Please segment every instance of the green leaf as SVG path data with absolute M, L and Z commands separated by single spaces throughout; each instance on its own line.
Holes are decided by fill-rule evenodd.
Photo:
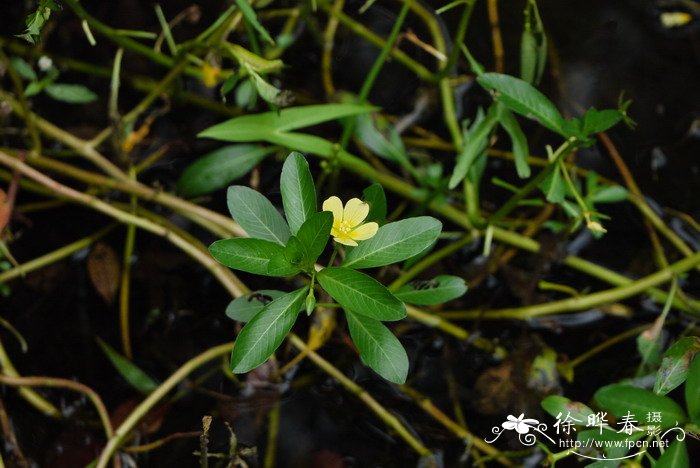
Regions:
M 316 194 L 315 187 L 308 163 L 304 157 L 298 152 L 292 152 L 285 161 L 281 174 L 280 183 L 282 198 L 285 214 L 291 230 L 292 234 L 296 234 L 299 229 L 306 220 L 316 212 Z
M 303 267 L 304 253 L 302 244 L 295 236 L 291 236 L 288 240 L 282 254 L 271 259 L 268 268 L 268 275 L 273 276 L 278 276 L 282 275 L 286 272 L 293 269 L 295 273 L 300 271 Z
M 234 118 L 209 128 L 200 133 L 199 137 L 209 138 L 226 141 L 239 142 L 263 140 L 270 141 L 281 133 L 315 125 L 325 122 L 372 111 L 377 109 L 367 105 L 344 104 L 325 104 L 318 105 L 294 107 L 275 111 L 251 115 L 246 115 Z
M 641 358 L 641 362 L 640 365 L 642 369 L 650 368 L 655 369 L 661 363 L 662 348 L 667 340 L 668 332 L 661 328 L 653 327 L 650 329 L 646 330 L 639 335 L 636 340 L 637 348 Z
M 467 286 L 462 278 L 456 276 L 446 275 L 441 275 L 429 281 L 414 281 L 405 285 L 393 293 L 397 298 L 404 302 L 419 305 L 432 305 L 444 303 L 462 296 L 467 290 Z
M 83 104 L 92 102 L 96 100 L 98 96 L 85 86 L 76 84 L 55 83 L 47 86 L 44 91 L 47 95 L 56 100 L 72 104 Z
M 551 170 L 549 174 L 545 178 L 540 185 L 541 190 L 545 193 L 547 200 L 551 203 L 561 203 L 565 200 L 566 190 L 559 167 L 557 166 Z M 557 164 L 556 162 L 551 164 Z
M 269 83 L 249 66 L 245 66 L 250 76 L 258 94 L 261 97 L 266 101 L 277 106 L 288 106 L 293 102 L 294 98 L 293 94 L 287 90 L 282 90 Z
M 682 338 L 671 345 L 666 351 L 663 356 L 659 370 L 657 372 L 654 388 L 654 392 L 661 395 L 665 395 L 682 384 L 688 376 L 689 369 L 694 356 L 700 351 L 700 338 L 692 336 Z
M 323 252 L 327 244 L 330 234 L 333 222 L 333 214 L 330 212 L 318 212 L 310 216 L 299 229 L 297 236 L 302 246 L 304 254 L 304 263 L 311 266 Z
M 624 187 L 615 185 L 613 186 L 601 187 L 588 197 L 592 203 L 614 203 L 624 201 L 628 198 L 628 191 Z
M 385 193 L 381 184 L 375 183 L 364 189 L 362 193 L 364 201 L 369 205 L 370 209 L 369 213 L 364 222 L 376 222 L 381 225 L 385 222 L 387 211 L 387 202 Z
M 529 150 L 526 137 L 514 115 L 506 108 L 499 109 L 499 121 L 501 125 L 508 134 L 511 140 L 515 164 L 517 173 L 520 178 L 527 178 L 532 174 L 527 159 L 529 155 Z
M 351 311 L 346 308 L 345 312 L 351 337 L 358 349 L 363 363 L 372 369 L 385 379 L 397 384 L 405 383 L 409 365 L 408 357 L 405 350 L 398 339 L 394 336 L 390 330 L 379 321 Z
M 18 75 L 24 79 L 30 81 L 36 81 L 38 78 L 35 71 L 33 69 L 25 60 L 19 57 L 11 57 L 10 60 L 11 63 Z
M 457 155 L 456 164 L 448 184 L 449 189 L 454 188 L 466 177 L 475 161 L 480 155 L 484 153 L 488 145 L 488 138 L 498 121 L 497 105 L 492 105 L 485 116 L 481 113 L 477 114 L 477 117 L 469 130 L 465 134 L 465 142 L 462 151 Z
M 406 149 L 400 136 L 389 121 L 380 116 L 373 119 L 372 115 L 365 114 L 357 116 L 356 134 L 363 144 L 368 147 L 371 151 L 385 159 L 398 163 L 409 170 L 414 169 L 408 157 Z
M 647 435 L 647 431 L 636 431 L 630 434 L 611 429 L 603 429 L 601 433 L 599 428 L 577 432 L 577 439 L 589 447 L 597 449 L 597 452 L 605 453 L 605 458 L 620 458 L 630 451 L 624 441 L 635 441 L 642 438 Z M 600 468 L 618 468 L 620 464 L 618 460 L 599 460 L 594 463 L 587 465 L 587 468 L 591 467 Z M 597 441 L 597 443 L 585 442 L 589 440 Z M 614 443 L 605 443 L 610 441 Z
M 178 182 L 178 189 L 185 197 L 191 197 L 209 193 L 226 186 L 230 183 L 246 175 L 266 157 L 274 151 L 274 147 L 265 147 L 249 144 L 238 144 L 223 147 L 211 152 L 192 163 L 184 170 Z
M 230 268 L 254 274 L 276 276 L 290 276 L 296 274 L 300 271 L 298 267 L 288 264 L 282 269 L 278 265 L 271 271 L 269 267 L 270 261 L 277 258 L 284 258 L 284 247 L 273 242 L 261 239 L 245 238 L 232 238 L 215 241 L 209 248 L 210 253 L 217 261 Z
M 595 394 L 595 399 L 601 407 L 608 410 L 618 418 L 624 416 L 629 412 L 641 418 L 649 412 L 661 412 L 661 421 L 660 425 L 662 429 L 675 426 L 677 424 L 683 424 L 687 418 L 681 407 L 670 398 L 656 394 L 648 390 L 623 384 L 613 384 L 600 388 Z
M 688 370 L 688 375 L 685 387 L 685 394 L 686 404 L 690 418 L 695 424 L 700 424 L 700 354 L 696 354 Z
M 247 0 L 235 0 L 236 5 L 238 6 L 246 21 L 252 26 L 253 26 L 263 39 L 269 43 L 274 45 L 274 42 L 267 31 L 261 23 L 260 23 L 254 10 Z
M 430 247 L 440 234 L 442 227 L 440 220 L 427 216 L 406 219 L 381 226 L 373 238 L 360 242 L 358 246 L 348 253 L 343 263 L 344 267 L 361 268 L 368 268 L 386 265 L 408 259 Z
M 158 387 L 158 384 L 149 376 L 132 362 L 120 354 L 101 339 L 97 338 L 98 343 L 112 364 L 122 377 L 133 387 L 141 393 L 145 395 L 149 394 Z
M 291 329 L 304 303 L 307 287 L 304 287 L 274 300 L 268 304 L 244 326 L 237 338 L 231 356 L 231 368 L 234 373 L 245 373 L 258 366 L 270 357 L 279 346 Z
M 391 294 L 386 287 L 371 277 L 359 272 L 344 267 L 332 267 L 321 270 L 317 275 L 318 283 L 342 306 L 355 312 L 377 320 L 386 321 L 400 320 L 406 316 L 406 309 L 403 303 Z
M 590 108 L 584 115 L 582 118 L 582 130 L 585 135 L 591 135 L 603 132 L 614 126 L 623 120 L 624 115 L 619 110 L 611 109 L 599 111 L 594 108 Z
M 286 294 L 285 292 L 277 290 L 260 290 L 250 293 L 245 296 L 241 296 L 231 301 L 224 312 L 228 318 L 242 322 L 248 322 L 264 308 L 266 304 Z
M 685 442 L 675 440 L 664 452 L 658 459 L 654 465 L 654 468 L 689 468 L 690 466 L 689 456 Z
M 521 37 L 520 62 L 520 77 L 525 81 L 529 83 L 538 84 L 544 71 L 547 55 L 547 44 L 546 35 L 544 29 L 535 0 L 528 0 L 524 15 L 524 24 L 523 33 Z
M 504 104 L 511 110 L 528 118 L 534 119 L 547 128 L 565 137 L 569 136 L 564 130 L 565 120 L 551 101 L 534 87 L 525 81 L 511 76 L 495 73 L 486 73 L 477 77 L 477 82 L 485 89 L 491 92 L 495 100 Z
M 566 415 L 570 413 L 572 418 L 582 421 L 579 425 L 586 425 L 589 416 L 595 414 L 593 410 L 586 405 L 580 402 L 570 400 L 569 398 L 557 395 L 550 395 L 542 400 L 541 405 L 542 407 L 547 413 L 556 418 L 559 414 Z
M 245 186 L 233 186 L 228 188 L 227 197 L 227 202 L 229 210 L 233 218 L 251 237 L 268 240 L 285 245 L 291 234 L 288 226 L 281 215 L 268 199 L 257 191 Z
M 288 241 L 285 247 L 284 252 L 284 257 L 290 264 L 298 266 L 302 265 L 304 261 L 304 249 L 302 244 L 296 236 L 291 236 Z

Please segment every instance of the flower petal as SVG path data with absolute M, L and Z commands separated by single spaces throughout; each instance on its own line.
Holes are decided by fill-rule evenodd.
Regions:
M 344 245 L 353 246 L 357 246 L 358 244 L 351 238 L 346 235 L 342 235 L 344 236 L 338 236 L 334 237 L 334 240 L 339 243 Z
M 322 211 L 329 211 L 333 213 L 334 221 L 334 225 L 338 224 L 342 221 L 343 217 L 343 205 L 341 200 L 336 196 L 332 196 L 324 201 L 322 207 Z
M 366 240 L 374 236 L 377 232 L 379 225 L 375 222 L 370 222 L 361 225 L 349 233 L 349 237 L 355 240 L 361 241 L 362 240 Z
M 502 423 L 502 427 L 507 430 L 514 430 L 517 424 L 515 422 L 511 421 L 507 421 Z
M 351 198 L 346 204 L 343 213 L 343 221 L 348 223 L 349 227 L 353 228 L 362 223 L 369 213 L 369 205 L 357 198 Z

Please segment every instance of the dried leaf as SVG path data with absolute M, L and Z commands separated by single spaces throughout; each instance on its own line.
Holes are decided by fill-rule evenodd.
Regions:
M 0 233 L 4 230 L 7 225 L 9 221 L 11 212 L 10 210 L 10 206 L 6 192 L 0 188 Z
M 115 251 L 110 247 L 103 243 L 97 243 L 93 248 L 87 260 L 87 267 L 90 279 L 98 294 L 104 299 L 107 304 L 111 304 L 114 300 L 119 285 L 120 275 L 120 265 L 118 257 Z

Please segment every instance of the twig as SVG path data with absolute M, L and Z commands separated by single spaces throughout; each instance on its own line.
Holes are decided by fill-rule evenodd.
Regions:
M 191 432 L 180 432 L 171 434 L 165 437 L 143 445 L 125 447 L 121 450 L 128 453 L 145 453 L 159 448 L 175 440 L 185 438 L 192 438 L 201 436 L 202 431 L 193 431 Z
M 63 418 L 62 414 L 59 409 L 32 389 L 27 386 L 20 386 L 18 391 L 21 397 L 25 399 L 29 404 L 44 414 L 54 418 Z M 9 377 L 20 377 L 8 355 L 1 340 L 0 341 L 0 368 L 3 374 Z
M 0 426 L 4 435 L 6 447 L 12 455 L 17 466 L 21 468 L 29 468 L 30 466 L 27 460 L 26 460 L 17 440 L 16 435 L 2 399 L 0 399 Z
M 147 398 L 136 407 L 115 431 L 113 436 L 109 439 L 98 460 L 97 468 L 105 468 L 110 459 L 123 443 L 128 435 L 148 412 L 175 387 L 192 372 L 203 365 L 213 360 L 230 353 L 233 346 L 232 341 L 209 349 L 186 362 L 175 372 L 150 394 Z
M 514 465 L 507 458 L 500 456 L 500 451 L 493 446 L 488 444 L 454 421 L 438 407 L 433 404 L 431 400 L 417 391 L 406 385 L 402 385 L 398 387 L 400 391 L 415 401 L 417 405 L 438 422 L 466 443 L 472 445 L 482 452 L 492 456 L 500 463 L 504 466 L 510 466 Z
M 75 190 L 59 183 L 39 172 L 15 158 L 5 153 L 0 151 L 0 163 L 12 168 L 17 169 L 29 178 L 53 190 L 56 194 L 101 212 L 124 224 L 133 224 L 145 230 L 163 237 L 182 249 L 206 268 L 226 286 L 230 293 L 236 296 L 242 295 L 245 287 L 230 270 L 224 267 L 214 260 L 208 253 L 194 246 L 174 232 L 152 222 L 118 209 L 107 203 L 87 194 Z
M 339 370 L 315 352 L 310 350 L 307 357 L 329 375 L 338 381 L 348 391 L 354 395 L 373 411 L 381 420 L 391 428 L 417 453 L 423 457 L 433 457 L 432 452 L 413 436 L 395 416 L 389 412 L 363 388 L 347 377 Z M 306 349 L 306 345 L 303 340 L 293 333 L 289 334 L 288 338 L 292 344 L 302 352 Z
M 27 262 L 23 263 L 12 269 L 0 273 L 0 283 L 6 282 L 19 276 L 23 276 L 32 271 L 39 269 L 56 262 L 88 247 L 101 238 L 113 230 L 116 225 L 112 224 L 107 227 L 58 249 Z
M 107 440 L 113 436 L 113 431 L 107 410 L 98 394 L 88 386 L 72 380 L 50 377 L 39 376 L 35 377 L 23 377 L 7 375 L 0 375 L 0 384 L 23 387 L 35 387 L 33 386 L 45 387 L 66 388 L 83 394 L 91 400 L 97 411 L 103 426 Z
M 494 57 L 494 67 L 496 72 L 503 73 L 504 67 L 504 53 L 503 42 L 499 22 L 497 0 L 487 0 L 489 22 L 491 27 L 492 40 Z
M 440 312 L 441 316 L 449 318 L 470 319 L 517 319 L 522 320 L 544 315 L 584 310 L 625 299 L 672 280 L 676 276 L 692 269 L 700 264 L 700 252 L 674 263 L 663 269 L 625 285 L 599 292 L 547 303 L 517 308 L 500 309 L 487 311 L 460 311 Z

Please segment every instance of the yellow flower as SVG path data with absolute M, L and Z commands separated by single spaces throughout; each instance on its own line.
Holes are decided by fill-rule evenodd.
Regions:
M 357 246 L 357 241 L 367 240 L 375 235 L 379 227 L 376 222 L 363 223 L 369 212 L 369 205 L 357 198 L 352 198 L 343 206 L 342 202 L 337 196 L 333 196 L 325 200 L 322 207 L 324 211 L 329 211 L 333 213 L 334 219 L 331 234 L 336 242 L 346 245 L 353 246 Z
M 221 73 L 221 69 L 218 67 L 206 63 L 201 67 L 202 81 L 207 88 L 212 88 L 217 85 L 219 81 L 219 77 Z

